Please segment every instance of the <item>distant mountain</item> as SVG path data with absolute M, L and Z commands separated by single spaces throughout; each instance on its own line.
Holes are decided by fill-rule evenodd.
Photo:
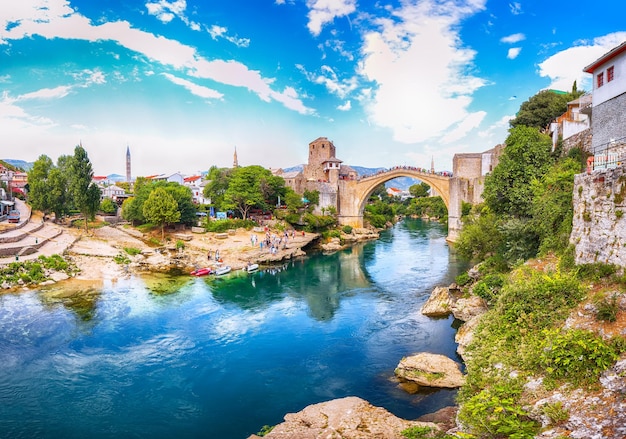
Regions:
M 17 168 L 23 169 L 26 173 L 27 172 L 31 169 L 34 164 L 35 163 L 29 162 L 27 162 L 23 160 L 7 159 L 3 159 L 1 160 Z
M 408 190 L 410 186 L 420 183 L 420 180 L 415 179 L 407 177 L 399 177 L 395 179 L 390 181 L 385 184 L 386 187 L 393 187 L 397 188 L 401 190 Z M 368 175 L 375 174 L 378 172 L 387 170 L 387 168 L 381 167 L 373 168 L 358 166 L 354 166 L 350 165 L 350 167 L 356 171 L 359 176 L 363 176 Z M 283 169 L 284 172 L 301 171 L 303 170 L 304 165 L 300 164 L 295 166 Z
M 119 174 L 111 174 L 107 176 L 107 179 L 112 181 L 119 182 L 126 181 L 126 176 L 123 176 Z

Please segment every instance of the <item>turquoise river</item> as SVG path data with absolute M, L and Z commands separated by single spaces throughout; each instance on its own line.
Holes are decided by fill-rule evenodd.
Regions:
M 308 405 L 354 394 L 409 420 L 453 403 L 455 391 L 443 390 L 411 395 L 398 388 L 392 378 L 394 369 L 403 356 L 422 351 L 446 354 L 457 361 L 454 318 L 430 319 L 418 313 L 434 286 L 450 284 L 466 266 L 447 246 L 444 228 L 435 223 L 407 219 L 381 235 L 381 239 L 328 255 L 317 254 L 251 275 L 241 273 L 219 280 L 181 276 L 130 277 L 93 286 L 70 281 L 42 289 L 0 295 L 0 438 L 208 438 L 243 439 L 267 425 L 279 424 L 286 413 L 299 411 Z

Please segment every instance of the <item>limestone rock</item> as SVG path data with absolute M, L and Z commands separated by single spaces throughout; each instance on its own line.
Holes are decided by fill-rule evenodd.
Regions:
M 448 316 L 451 312 L 451 299 L 448 287 L 436 287 L 426 302 L 422 307 L 420 311 L 422 314 L 431 317 L 439 317 Z
M 455 341 L 458 345 L 457 348 L 457 352 L 465 361 L 467 358 L 467 353 L 466 349 L 472 341 L 474 335 L 474 331 L 481 319 L 482 315 L 480 315 L 470 319 L 460 326 L 455 336 Z
M 459 298 L 452 306 L 451 310 L 455 318 L 466 322 L 474 317 L 485 313 L 488 309 L 487 305 L 483 299 L 477 296 L 471 296 L 467 298 Z
M 438 428 L 436 424 L 430 423 L 404 420 L 395 416 L 382 408 L 374 406 L 359 397 L 348 397 L 312 405 L 295 414 L 287 414 L 284 422 L 274 427 L 272 431 L 263 437 L 267 439 L 310 439 L 331 438 L 354 439 L 405 439 L 400 432 L 412 426 L 427 426 L 433 428 Z M 257 435 L 252 435 L 247 439 L 259 439 Z
M 431 387 L 454 388 L 462 386 L 465 381 L 465 377 L 461 372 L 458 364 L 444 355 L 428 353 L 419 353 L 419 354 L 403 358 L 396 369 L 395 374 L 401 379 L 412 381 L 421 386 Z

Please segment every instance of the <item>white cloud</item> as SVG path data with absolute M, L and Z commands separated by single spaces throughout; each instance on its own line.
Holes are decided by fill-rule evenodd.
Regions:
M 577 46 L 570 47 L 551 56 L 539 64 L 539 75 L 550 79 L 550 84 L 547 88 L 567 91 L 571 89 L 575 80 L 579 90 L 587 87 L 591 88 L 590 76 L 582 71 L 584 67 L 590 64 L 610 50 L 623 42 L 626 38 L 626 32 L 616 32 L 599 37 L 590 42 L 584 42 Z
M 356 0 L 307 0 L 307 6 L 309 9 L 308 17 L 309 21 L 307 26 L 312 35 L 318 36 L 325 25 L 331 22 L 338 17 L 346 16 L 356 11 Z
M 188 90 L 193 94 L 197 96 L 201 97 L 205 99 L 221 99 L 223 96 L 223 94 L 213 89 L 206 87 L 198 85 L 192 82 L 175 76 L 168 73 L 163 73 L 164 78 L 165 77 L 173 83 L 182 86 Z
M 145 5 L 149 14 L 155 16 L 164 23 L 168 23 L 176 17 L 178 17 L 187 24 L 190 24 L 184 14 L 186 7 L 186 0 L 178 0 L 171 2 L 164 0 L 160 0 L 157 2 L 149 2 Z
M 246 38 L 233 37 L 227 34 L 228 29 L 222 26 L 214 25 L 206 28 L 207 31 L 211 36 L 213 40 L 217 40 L 219 38 L 223 38 L 239 47 L 248 47 L 250 43 L 250 39 Z
M 17 98 L 17 101 L 29 100 L 34 99 L 51 99 L 62 98 L 68 95 L 71 90 L 71 86 L 60 86 L 53 88 L 46 88 L 42 89 L 32 92 L 21 95 Z
M 515 115 L 506 115 L 490 126 L 486 129 L 478 133 L 479 137 L 487 139 L 492 138 L 496 135 L 500 141 L 505 138 L 499 134 L 503 132 L 505 133 L 509 126 L 509 121 L 515 118 Z
M 458 25 L 461 20 L 484 9 L 484 1 L 476 1 L 463 5 L 446 3 L 442 4 L 433 0 L 425 0 L 412 4 L 406 4 L 400 9 L 393 12 L 393 19 L 382 19 L 378 21 L 380 31 L 366 33 L 360 73 L 367 79 L 376 83 L 371 100 L 363 101 L 372 123 L 392 129 L 394 140 L 405 143 L 421 142 L 442 135 L 452 126 L 460 124 L 470 116 L 475 121 L 480 115 L 470 115 L 468 108 L 472 100 L 472 93 L 485 84 L 484 80 L 473 76 L 468 72 L 476 52 L 461 46 Z
M 441 140 L 442 142 L 447 143 L 455 142 L 461 139 L 466 136 L 469 132 L 480 125 L 487 113 L 483 111 L 478 111 L 480 112 L 471 113 L 464 119 L 458 123 L 456 127 L 449 133 L 443 136 Z
M 83 40 L 92 42 L 101 41 L 113 41 L 126 48 L 142 55 L 165 66 L 169 66 L 179 70 L 186 70 L 193 76 L 247 89 L 255 93 L 263 100 L 268 102 L 274 100 L 303 114 L 313 113 L 302 102 L 290 95 L 275 91 L 270 86 L 275 80 L 265 78 L 257 71 L 250 70 L 241 62 L 216 60 L 209 61 L 198 54 L 195 48 L 183 44 L 178 41 L 159 36 L 134 28 L 126 21 L 109 22 L 98 25 L 94 25 L 85 17 L 74 11 L 66 0 L 22 0 L 16 8 L 11 5 L 9 13 L 0 18 L 0 43 L 37 35 L 50 39 L 58 38 Z M 161 1 L 155 4 L 162 8 L 167 8 L 171 13 L 182 14 L 186 6 L 185 0 L 179 0 L 174 2 Z M 96 74 L 92 81 L 104 80 Z M 20 23 L 7 29 L 7 23 Z
M 521 33 L 516 33 L 501 38 L 501 42 L 509 44 L 513 44 L 517 43 L 526 39 L 526 38 L 525 34 Z
M 509 6 L 510 10 L 513 15 L 520 15 L 522 12 L 522 7 L 520 3 L 518 2 L 511 2 L 513 3 L 509 3 Z
M 514 59 L 518 56 L 522 49 L 523 48 L 517 47 L 512 47 L 514 48 L 509 48 L 509 49 L 507 53 L 507 58 L 510 59 Z
M 349 111 L 351 108 L 351 101 L 349 100 L 345 102 L 345 104 L 338 106 L 337 109 L 341 111 Z

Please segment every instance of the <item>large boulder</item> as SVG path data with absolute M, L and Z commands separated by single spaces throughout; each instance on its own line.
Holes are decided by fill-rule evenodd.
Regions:
M 470 296 L 466 298 L 460 298 L 454 302 L 451 309 L 452 313 L 456 319 L 466 322 L 472 318 L 483 314 L 488 311 L 487 303 L 481 298 L 477 296 Z
M 394 439 L 404 439 L 402 431 L 413 426 L 423 426 L 438 429 L 437 425 L 432 423 L 404 420 L 395 416 L 382 408 L 374 406 L 359 397 L 347 397 L 309 406 L 299 412 L 285 415 L 285 422 L 275 426 L 272 431 L 264 436 L 265 439 L 308 439 L 331 438 L 354 439 L 373 439 L 377 438 Z M 259 439 L 259 436 L 251 435 L 248 439 Z
M 413 382 L 420 386 L 446 388 L 457 388 L 462 386 L 465 381 L 465 377 L 461 372 L 458 363 L 443 355 L 423 352 L 415 355 L 403 358 L 398 365 L 395 371 L 396 376 L 402 380 Z
M 475 329 L 481 319 L 482 315 L 479 315 L 470 319 L 460 326 L 455 336 L 455 342 L 458 344 L 457 349 L 457 353 L 466 361 L 468 358 L 467 348 L 473 340 L 474 334 Z
M 449 292 L 449 287 L 436 287 L 432 292 L 426 303 L 422 307 L 420 311 L 422 314 L 431 317 L 444 317 L 450 315 L 453 302 Z

